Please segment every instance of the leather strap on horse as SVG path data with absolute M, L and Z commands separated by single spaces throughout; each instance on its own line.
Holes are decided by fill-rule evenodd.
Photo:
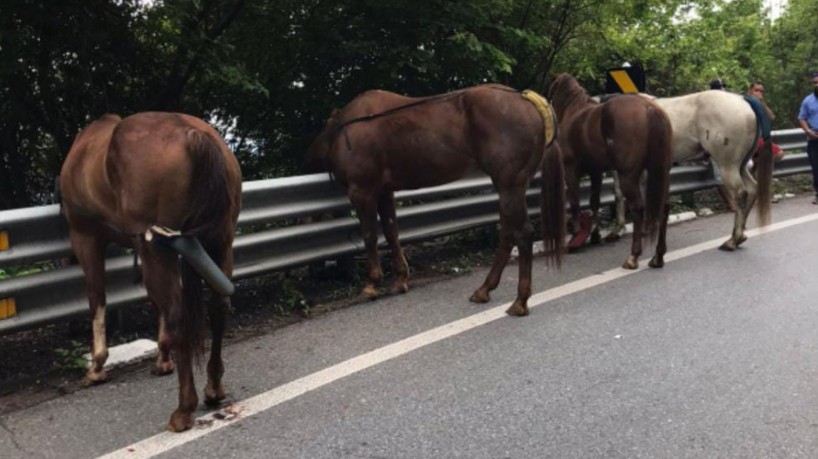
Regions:
M 466 91 L 467 88 L 433 96 L 428 97 L 417 101 L 395 107 L 382 112 L 361 116 L 342 122 L 336 120 L 336 132 L 341 132 L 344 136 L 346 147 L 348 152 L 352 151 L 351 142 L 345 128 L 351 124 L 371 120 L 389 115 L 409 108 L 414 107 L 428 103 L 445 100 L 452 98 Z M 544 134 L 547 146 L 551 145 L 557 136 L 557 118 L 552 106 L 544 97 L 532 90 L 521 91 L 521 95 L 532 103 L 536 107 L 542 118 L 544 123 Z M 514 89 L 501 87 L 492 87 L 492 89 L 510 92 L 520 92 Z
M 348 152 L 352 151 L 351 143 L 347 132 L 345 128 L 351 124 L 370 120 L 390 115 L 396 112 L 435 101 L 445 100 L 456 96 L 465 91 L 464 89 L 428 97 L 420 100 L 389 109 L 382 112 L 357 117 L 343 122 L 335 120 L 336 124 L 336 132 L 341 132 L 344 136 L 346 147 Z
M 346 121 L 338 123 L 337 129 L 340 130 L 351 124 L 363 121 L 367 121 L 392 114 L 399 111 L 416 106 L 421 105 L 435 101 L 445 100 L 456 96 L 465 91 L 465 89 L 454 91 L 429 97 L 393 108 L 389 109 L 385 111 L 373 114 L 369 114 Z
M 532 90 L 525 90 L 520 94 L 532 103 L 540 114 L 543 120 L 544 126 L 544 135 L 546 143 L 546 146 L 550 146 L 557 137 L 557 118 L 553 108 L 545 98 Z

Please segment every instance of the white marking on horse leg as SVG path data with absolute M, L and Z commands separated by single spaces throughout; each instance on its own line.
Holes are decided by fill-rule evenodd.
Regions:
M 100 304 L 95 309 L 92 325 L 93 340 L 92 349 L 92 359 L 90 367 L 86 375 L 86 384 L 93 384 L 107 380 L 107 375 L 103 368 L 108 356 L 106 336 L 105 313 L 105 304 Z
M 93 320 L 94 359 L 97 360 L 103 353 L 107 359 L 106 322 L 105 324 L 105 305 L 99 305 L 96 309 L 95 316 Z

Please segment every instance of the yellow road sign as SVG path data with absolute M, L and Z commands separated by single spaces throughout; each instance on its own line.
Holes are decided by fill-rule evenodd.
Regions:
M 620 88 L 621 92 L 627 94 L 638 93 L 639 91 L 635 84 L 628 73 L 624 70 L 614 70 L 609 72 L 611 76 L 616 83 L 619 88 Z

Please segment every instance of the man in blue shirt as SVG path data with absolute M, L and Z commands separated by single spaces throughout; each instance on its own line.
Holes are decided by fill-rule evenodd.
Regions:
M 816 195 L 812 202 L 814 204 L 818 204 L 818 72 L 814 72 L 812 75 L 813 93 L 804 98 L 798 115 L 798 119 L 800 126 L 807 135 L 807 151 L 810 162 L 813 178 L 813 185 Z

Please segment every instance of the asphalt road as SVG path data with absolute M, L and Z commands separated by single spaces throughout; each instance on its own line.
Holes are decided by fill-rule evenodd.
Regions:
M 146 372 L 118 374 L 112 382 L 0 417 L 0 458 L 85 458 L 114 453 L 114 457 L 208 458 L 553 458 L 626 457 L 673 458 L 696 457 L 818 457 L 818 283 L 813 280 L 818 269 L 818 209 L 802 196 L 774 205 L 772 230 L 751 237 L 737 253 L 724 253 L 713 248 L 725 238 L 733 222 L 730 214 L 701 218 L 670 227 L 668 242 L 672 255 L 664 269 L 627 272 L 618 268 L 626 256 L 630 241 L 593 247 L 569 256 L 561 271 L 546 270 L 542 258 L 536 259 L 533 306 L 530 317 L 512 319 L 501 314 L 516 290 L 516 265 L 508 267 L 490 305 L 473 305 L 466 300 L 485 275 L 485 270 L 321 316 L 232 346 L 226 350 L 226 381 L 232 393 L 232 409 L 211 414 L 201 409 L 202 425 L 185 434 L 162 433 L 176 400 L 176 377 L 156 378 Z M 651 246 L 642 258 L 645 266 L 653 251 Z

